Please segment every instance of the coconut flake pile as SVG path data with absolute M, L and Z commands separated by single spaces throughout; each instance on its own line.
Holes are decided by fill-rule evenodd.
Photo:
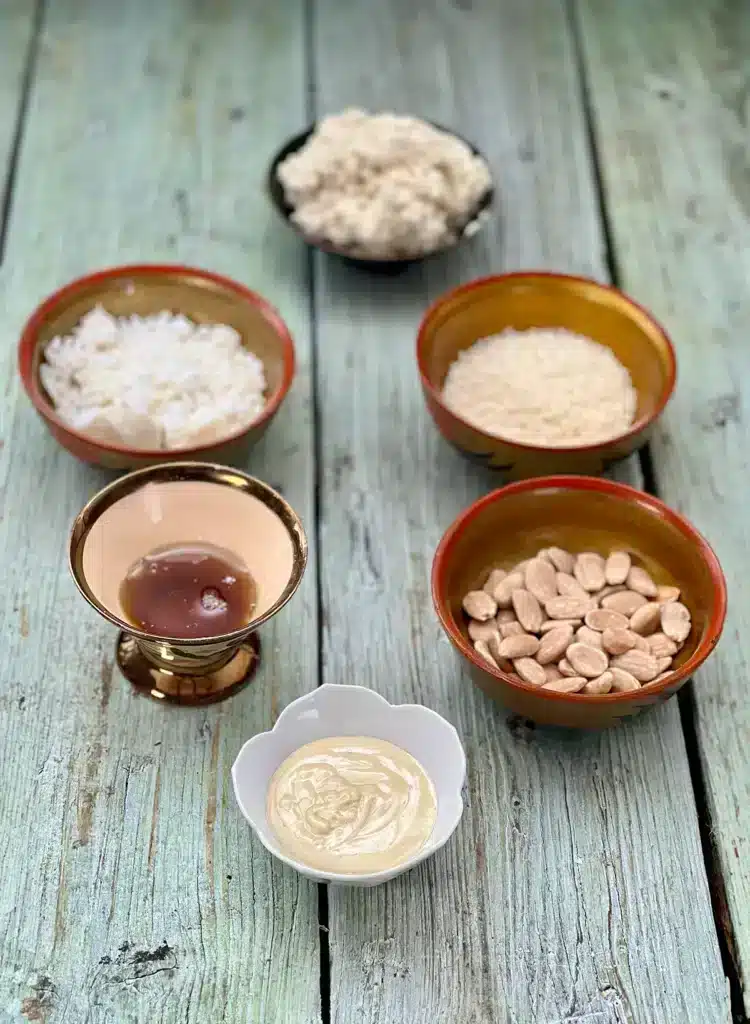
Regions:
M 265 376 L 261 360 L 242 346 L 240 335 L 227 325 L 197 325 L 184 316 L 165 311 L 149 316 L 114 317 L 98 306 L 85 315 L 69 336 L 55 338 L 46 345 L 44 362 L 40 366 L 40 379 L 58 414 L 73 428 L 103 443 L 148 450 L 172 449 L 216 442 L 252 423 L 264 409 Z
M 461 140 L 417 118 L 386 113 L 372 115 L 355 109 L 324 118 L 302 148 L 288 157 L 277 167 L 277 175 L 292 211 L 291 219 L 307 237 L 327 242 L 356 256 L 385 259 L 421 256 L 454 242 L 464 231 L 492 184 L 487 164 Z
M 479 340 L 461 353 L 448 370 L 442 392 L 445 403 L 455 414 L 492 436 L 545 447 L 572 447 L 605 442 L 627 431 L 636 416 L 637 396 L 629 373 L 607 346 L 566 330 L 545 328 L 522 331 L 506 330 L 500 334 Z

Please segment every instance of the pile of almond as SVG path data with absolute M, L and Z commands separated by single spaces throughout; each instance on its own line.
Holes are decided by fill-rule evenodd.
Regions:
M 592 551 L 574 555 L 558 547 L 549 547 L 510 570 L 492 569 L 482 589 L 469 592 L 463 599 L 463 608 L 469 617 L 468 632 L 476 651 L 492 666 L 516 676 L 528 684 L 560 692 L 594 694 L 630 691 L 668 676 L 674 658 L 692 630 L 690 611 L 679 601 L 680 591 L 676 586 L 658 586 L 644 569 L 634 564 L 627 551 L 612 551 L 606 558 Z

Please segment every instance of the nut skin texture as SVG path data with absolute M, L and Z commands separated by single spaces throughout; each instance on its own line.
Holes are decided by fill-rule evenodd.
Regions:
M 605 579 L 607 584 L 611 586 L 624 584 L 631 567 L 631 557 L 627 552 L 621 551 L 613 551 L 609 555 L 605 563 Z
M 480 622 L 485 622 L 494 617 L 497 612 L 497 605 L 493 597 L 481 590 L 468 592 L 463 600 L 463 607 L 465 612 L 473 619 Z
M 563 655 L 572 641 L 573 631 L 570 626 L 561 625 L 557 628 L 545 633 L 536 654 L 537 661 L 542 665 L 547 665 L 560 659 Z
M 566 652 L 566 660 L 575 669 L 577 674 L 593 679 L 602 675 L 607 670 L 609 659 L 602 650 L 577 642 L 570 645 Z

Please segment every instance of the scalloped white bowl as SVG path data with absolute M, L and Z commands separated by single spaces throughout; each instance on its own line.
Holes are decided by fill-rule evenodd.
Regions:
M 267 850 L 284 863 L 314 881 L 359 886 L 375 886 L 409 870 L 443 847 L 457 827 L 463 811 L 462 791 L 466 772 L 465 754 L 456 730 L 436 712 L 420 705 L 392 705 L 376 692 L 360 686 L 325 684 L 284 708 L 272 730 L 254 736 L 243 745 L 232 767 L 234 792 L 241 811 Z M 290 858 L 281 851 L 267 818 L 266 801 L 269 784 L 274 772 L 289 755 L 308 742 L 328 737 L 357 735 L 386 740 L 406 750 L 419 761 L 433 782 L 437 797 L 437 816 L 434 828 L 424 847 L 413 857 L 393 869 L 369 874 L 324 874 Z

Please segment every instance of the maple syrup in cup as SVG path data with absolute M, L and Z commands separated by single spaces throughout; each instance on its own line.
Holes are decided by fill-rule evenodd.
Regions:
M 215 544 L 202 542 L 192 543 L 185 542 L 162 545 L 141 557 L 131 565 L 120 587 L 120 602 L 127 618 L 137 628 L 156 636 L 183 639 L 216 637 L 236 631 L 250 622 L 257 603 L 257 586 L 242 560 L 232 552 Z

